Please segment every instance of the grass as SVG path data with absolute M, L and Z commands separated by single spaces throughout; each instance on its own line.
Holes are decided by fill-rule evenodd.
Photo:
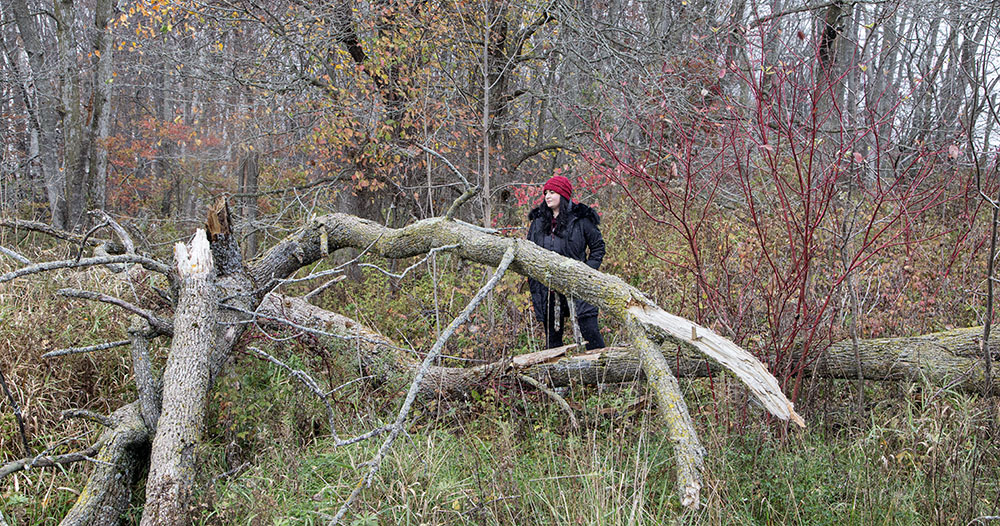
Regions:
M 406 433 L 396 444 L 376 478 L 349 515 L 347 524 L 827 524 L 970 524 L 980 517 L 1000 515 L 1000 442 L 997 438 L 998 401 L 915 383 L 869 383 L 865 410 L 856 412 L 853 383 L 821 382 L 802 410 L 810 425 L 805 431 L 788 431 L 763 417 L 729 381 L 682 381 L 707 453 L 701 510 L 683 511 L 674 494 L 672 451 L 641 386 L 571 389 L 565 395 L 582 422 L 581 430 L 570 429 L 566 416 L 542 395 L 487 385 L 464 402 L 430 401 L 418 405 Z M 245 354 L 237 354 L 233 368 L 213 393 L 207 440 L 200 454 L 198 514 L 200 525 L 325 524 L 361 478 L 380 441 L 333 448 L 323 407 L 282 371 Z M 79 448 L 95 438 L 100 429 L 84 421 L 58 421 L 59 410 L 80 407 L 104 413 L 133 398 L 125 349 L 52 361 L 39 358 L 47 350 L 121 338 L 128 321 L 118 310 L 52 299 L 53 291 L 65 285 L 128 296 L 133 292 L 101 271 L 59 274 L 0 287 L 0 367 L 17 384 L 34 454 L 72 437 L 51 452 L 59 453 Z M 12 526 L 58 524 L 82 486 L 89 466 L 80 463 L 66 468 L 20 473 L 0 481 L 0 510 Z M 384 279 L 349 287 L 331 303 L 354 303 L 362 312 L 392 312 L 384 326 L 401 340 L 415 340 L 434 324 L 425 313 L 431 287 L 418 275 L 414 287 L 393 292 Z M 537 345 L 527 333 L 519 281 L 510 280 L 495 308 L 504 332 L 522 336 L 503 339 L 485 330 L 462 332 L 448 353 L 486 359 L 499 352 L 521 352 Z M 400 402 L 399 386 L 356 382 L 337 392 L 334 402 L 340 435 L 359 433 L 390 420 Z M 335 348 L 316 346 L 307 338 L 276 345 L 259 336 L 254 345 L 267 345 L 288 364 L 308 369 L 329 389 L 356 378 L 356 367 Z M 442 307 L 457 309 L 475 286 L 458 287 L 459 275 L 475 281 L 479 273 L 440 264 L 441 272 L 452 272 L 440 286 Z M 16 427 L 6 401 L 0 402 L 0 462 L 20 457 Z M 141 493 L 125 521 L 133 525 L 141 514 Z M 242 469 L 222 479 L 218 476 L 242 465 Z M 38 261 L 54 254 L 30 254 Z
M 848 419 L 839 423 L 814 424 L 806 431 L 782 435 L 782 428 L 760 422 L 756 413 L 740 425 L 738 412 L 730 407 L 693 406 L 707 451 L 704 507 L 694 512 L 682 510 L 674 493 L 671 447 L 649 404 L 634 405 L 642 393 L 641 385 L 618 391 L 576 388 L 566 394 L 584 423 L 581 431 L 570 430 L 565 415 L 547 400 L 529 392 L 509 399 L 488 390 L 477 399 L 459 403 L 432 403 L 421 407 L 406 437 L 397 442 L 372 485 L 353 509 L 348 524 L 832 524 L 965 524 L 977 517 L 996 514 L 998 485 L 997 445 L 989 437 L 990 402 L 951 392 L 928 402 L 913 397 L 873 406 L 862 423 L 844 407 L 827 409 Z M 252 465 L 240 475 L 214 484 L 202 496 L 207 511 L 202 524 L 324 524 L 338 509 L 367 470 L 366 464 L 380 444 L 377 440 L 342 448 L 334 448 L 323 429 L 308 437 L 294 436 L 293 428 L 310 429 L 295 422 L 312 402 L 285 376 L 252 366 L 246 380 L 262 390 L 240 390 L 251 398 L 232 405 L 257 407 L 256 397 L 280 399 L 291 414 L 270 422 L 280 436 L 263 432 L 247 446 L 254 451 Z M 391 418 L 393 408 L 369 401 L 368 420 L 342 418 L 340 434 L 360 433 Z M 731 424 L 718 426 L 712 411 L 732 412 Z M 876 386 L 872 388 L 890 397 L 898 386 Z M 833 384 L 828 389 L 850 391 L 853 386 Z M 687 383 L 687 390 L 704 389 L 699 381 Z M 215 473 L 226 471 L 221 463 L 208 471 Z M 364 396 L 361 387 L 347 399 Z

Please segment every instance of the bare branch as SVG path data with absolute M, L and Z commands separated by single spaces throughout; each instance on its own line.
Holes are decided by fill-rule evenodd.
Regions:
M 78 462 L 91 460 L 92 457 L 97 454 L 103 444 L 98 442 L 84 450 L 72 453 L 53 456 L 45 456 L 29 457 L 7 463 L 0 467 L 0 480 L 10 474 L 35 467 L 50 467 Z
M 6 227 L 14 229 L 20 229 L 42 233 L 56 238 L 79 243 L 85 239 L 83 235 L 54 228 L 47 224 L 34 221 L 11 219 L 0 219 L 0 227 Z M 86 242 L 91 245 L 99 245 L 105 241 L 95 239 Z
M 12 250 L 2 246 L 0 246 L 0 253 L 5 255 L 24 265 L 30 265 L 31 261 L 27 258 L 16 252 Z
M 82 409 L 69 409 L 62 411 L 61 416 L 62 419 L 66 419 L 77 418 L 87 420 L 98 423 L 109 428 L 113 428 L 118 424 L 113 418 L 88 410 Z
M 477 194 L 481 188 L 478 185 L 474 187 L 470 187 L 458 198 L 451 205 L 446 213 L 445 218 L 450 220 L 461 206 L 466 202 Z
M 407 273 L 425 262 L 433 255 L 440 251 L 457 248 L 461 245 L 455 244 L 451 244 L 433 248 L 427 254 L 424 258 L 406 268 L 401 274 L 395 274 L 387 271 L 376 265 L 364 263 L 357 265 L 360 267 L 372 268 L 379 271 L 388 276 L 397 279 L 403 279 Z
M 121 340 L 83 347 L 71 347 L 48 352 L 40 356 L 43 358 L 51 358 L 68 355 L 94 352 L 109 349 L 129 344 L 130 340 Z
M 147 320 L 155 331 L 161 334 L 168 335 L 173 335 L 173 325 L 171 321 L 166 319 L 161 318 L 153 313 L 134 305 L 119 298 L 100 293 L 69 288 L 59 289 L 56 293 L 62 296 L 68 297 L 102 302 L 121 307 Z
M 325 283 L 306 294 L 302 297 L 307 301 L 309 301 L 320 294 L 331 286 L 337 283 L 346 279 L 346 275 L 341 275 L 332 279 L 325 282 Z
M 335 414 L 327 396 L 312 377 L 303 370 L 294 369 L 280 360 L 264 351 L 256 347 L 247 347 L 260 357 L 284 369 L 297 379 L 311 391 L 319 397 L 326 407 L 328 415 L 328 422 L 330 427 L 330 431 L 336 442 L 340 445 L 341 440 L 336 432 L 335 423 Z
M 125 263 L 140 263 L 144 268 L 170 276 L 170 267 L 150 258 L 141 255 L 124 255 L 84 258 L 78 261 L 72 260 L 66 260 L 52 261 L 33 265 L 0 275 L 0 284 L 25 276 L 63 268 L 77 268 L 102 265 Z
M 514 259 L 516 252 L 517 243 L 509 243 L 500 263 L 492 277 L 477 293 L 463 310 L 442 333 L 422 363 L 413 380 L 409 390 L 388 436 L 370 463 L 370 468 L 368 473 L 362 481 L 357 485 L 331 522 L 331 526 L 337 524 L 345 515 L 350 507 L 357 498 L 363 488 L 370 486 L 378 470 L 385 455 L 403 429 L 411 407 L 420 389 L 420 384 L 433 362 L 439 355 L 445 344 L 457 328 L 464 323 L 490 291 L 494 289 Z
M 575 429 L 579 429 L 579 424 L 572 409 L 564 398 L 554 391 L 550 389 L 537 380 L 527 375 L 519 374 L 518 378 L 522 381 L 543 392 L 555 401 L 568 415 L 570 419 L 572 427 Z
M 0 370 L 0 385 L 8 398 L 11 404 L 15 418 L 18 424 L 24 450 L 24 454 L 28 454 L 30 448 L 26 434 L 22 414 L 18 403 L 7 383 L 2 370 Z

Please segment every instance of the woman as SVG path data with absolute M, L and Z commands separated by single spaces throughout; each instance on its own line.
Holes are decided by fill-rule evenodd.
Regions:
M 593 269 L 599 269 L 605 252 L 605 245 L 598 227 L 600 218 L 592 208 L 581 203 L 572 203 L 572 185 L 566 177 L 556 176 L 549 179 L 543 186 L 543 202 L 529 213 L 530 224 L 527 237 L 530 241 L 564 256 L 584 262 Z M 536 317 L 544 326 L 547 334 L 547 348 L 563 346 L 563 335 L 569 310 L 565 296 L 551 291 L 538 281 L 528 278 Z M 598 307 L 576 299 L 575 308 L 579 327 L 588 350 L 606 347 L 597 322 Z

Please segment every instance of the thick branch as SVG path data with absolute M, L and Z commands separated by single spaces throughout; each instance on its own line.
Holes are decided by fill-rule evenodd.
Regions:
M 116 423 L 114 427 L 105 431 L 99 442 L 101 446 L 96 458 L 99 462 L 95 464 L 87 483 L 73 507 L 61 522 L 60 526 L 116 526 L 130 503 L 132 487 L 148 458 L 150 434 L 142 421 L 138 401 L 116 410 L 109 419 Z
M 46 455 L 33 457 L 29 457 L 9 462 L 0 467 L 0 479 L 16 472 L 36 467 L 52 467 L 90 460 L 100 449 L 101 443 L 99 442 L 84 450 L 66 454 L 49 456 Z
M 107 342 L 100 344 L 82 347 L 73 347 L 61 349 L 45 353 L 40 357 L 45 358 L 51 358 L 68 355 L 76 354 L 80 354 L 105 350 L 129 344 L 130 340 L 121 340 L 119 341 Z
M 511 266 L 512 270 L 538 280 L 550 288 L 599 306 L 606 312 L 622 320 L 639 319 L 646 333 L 655 341 L 666 339 L 689 344 L 721 363 L 745 383 L 769 411 L 779 418 L 802 422 L 782 392 L 777 381 L 755 357 L 711 330 L 661 310 L 639 291 L 618 278 L 595 270 L 580 262 L 563 257 L 525 240 L 515 239 L 517 256 Z M 436 247 L 458 244 L 451 252 L 462 258 L 490 265 L 499 264 L 508 240 L 478 231 L 458 222 L 435 218 L 417 222 L 401 229 L 391 229 L 374 222 L 343 214 L 332 214 L 317 219 L 266 254 L 252 272 L 258 284 L 286 277 L 299 268 L 321 258 L 320 232 L 324 232 L 329 251 L 343 247 L 370 247 L 371 253 L 390 258 L 400 258 L 423 254 Z M 266 293 L 268 285 L 259 292 Z

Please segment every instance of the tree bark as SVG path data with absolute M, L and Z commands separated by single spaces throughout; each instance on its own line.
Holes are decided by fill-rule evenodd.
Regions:
M 178 272 L 182 280 L 181 295 L 174 318 L 174 335 L 163 376 L 164 387 L 162 409 L 152 447 L 150 469 L 146 489 L 146 503 L 141 524 L 147 526 L 190 524 L 189 506 L 194 483 L 196 450 L 200 443 L 203 430 L 208 391 L 211 380 L 209 365 L 214 338 L 218 297 L 212 278 L 214 271 L 211 250 L 204 231 L 199 229 L 189 250 L 180 242 L 175 248 Z
M 98 0 L 95 7 L 94 22 L 96 33 L 93 43 L 94 50 L 97 55 L 97 66 L 92 88 L 93 110 L 88 142 L 89 150 L 89 168 L 88 193 L 91 207 L 103 210 L 106 202 L 108 159 L 107 142 L 110 132 L 110 122 L 111 110 L 110 101 L 113 82 L 112 59 L 114 50 L 113 39 L 109 26 L 112 10 L 113 0 Z
M 134 482 L 148 460 L 150 433 L 143 421 L 138 401 L 116 410 L 110 417 L 117 425 L 104 433 L 101 439 L 103 446 L 96 458 L 100 462 L 95 464 L 87 483 L 74 506 L 61 522 L 60 526 L 115 526 L 120 523 L 121 515 L 128 507 Z
M 259 153 L 252 151 L 244 155 L 239 167 L 239 192 L 243 194 L 240 219 L 243 224 L 243 251 L 244 259 L 249 260 L 256 256 L 258 248 L 257 239 L 257 233 L 255 224 L 257 219 L 257 199 L 259 172 Z
M 58 154 L 60 150 L 58 142 L 58 133 L 59 115 L 57 110 L 60 99 L 53 73 L 55 66 L 47 56 L 41 41 L 39 23 L 31 14 L 25 0 L 13 0 L 12 5 L 14 16 L 27 56 L 30 69 L 31 84 L 34 88 L 34 103 L 37 110 L 37 125 L 39 133 L 39 152 L 41 163 L 41 169 L 50 210 L 52 226 L 58 229 L 64 229 L 66 216 L 65 183 L 65 174 L 59 169 Z

